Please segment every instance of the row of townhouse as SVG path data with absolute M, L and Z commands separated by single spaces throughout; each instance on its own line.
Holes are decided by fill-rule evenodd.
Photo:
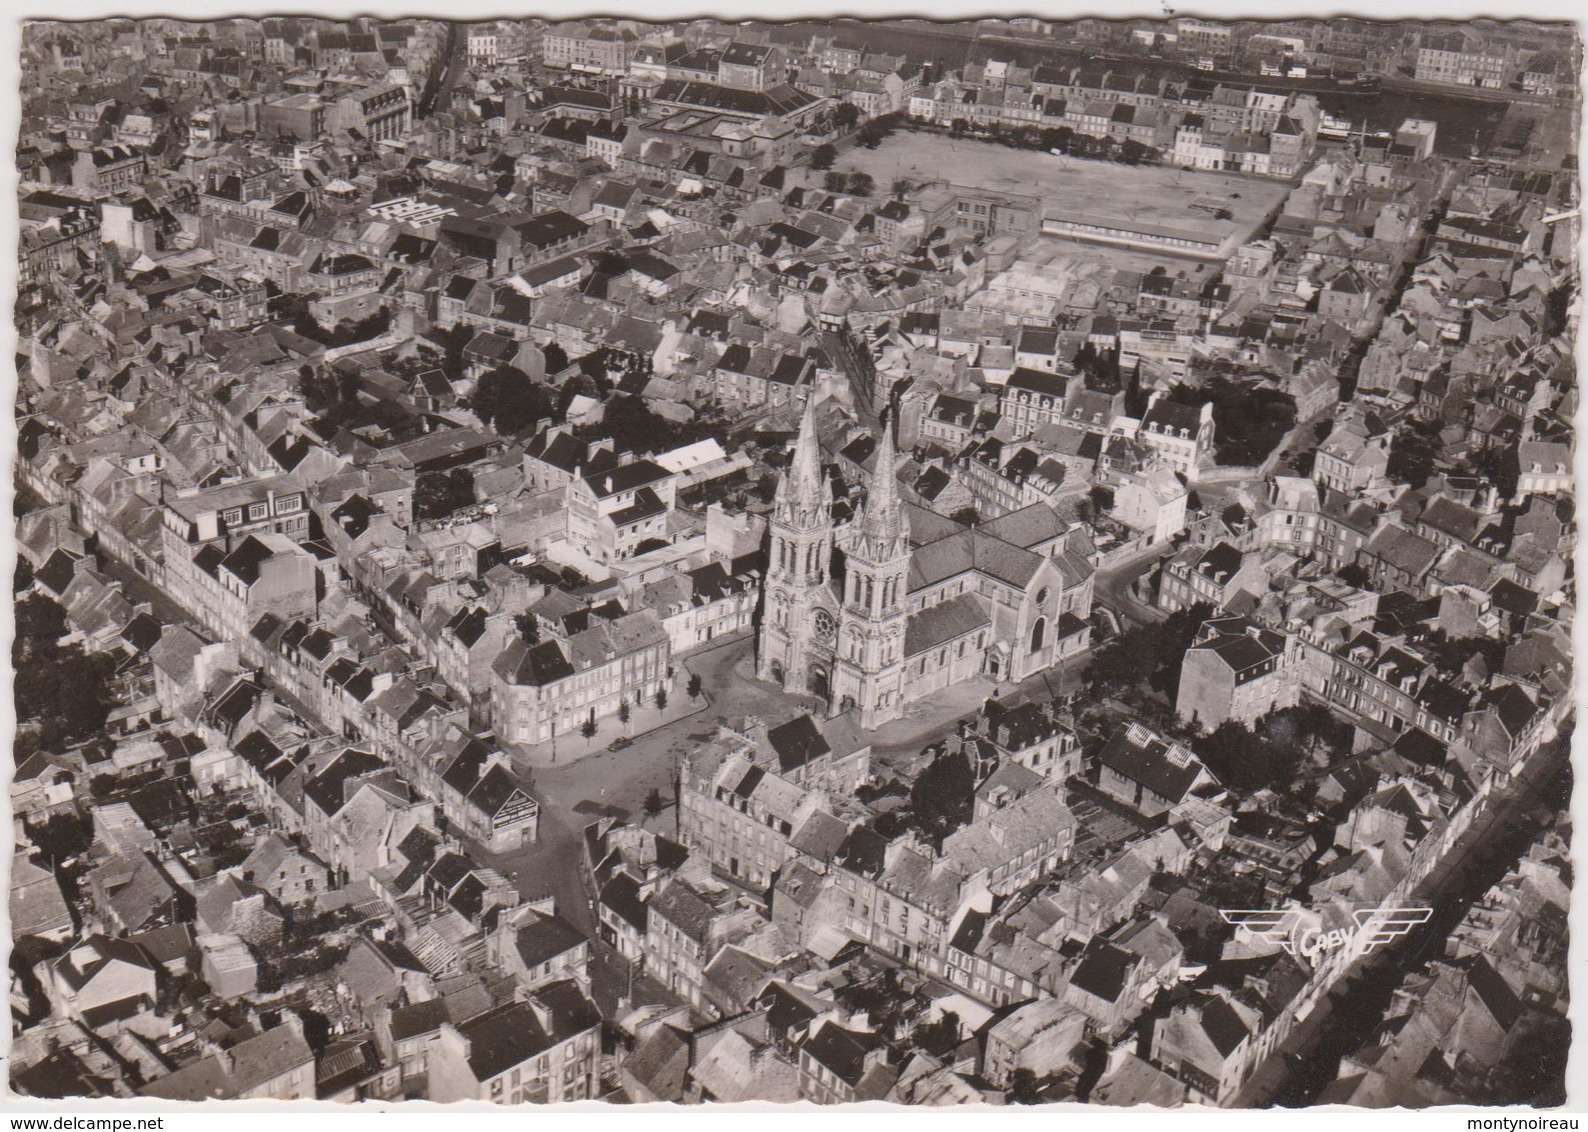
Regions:
M 1019 891 L 1067 858 L 1076 826 L 1056 789 L 1038 774 L 1026 771 L 1024 790 L 993 791 L 976 820 L 947 839 L 940 854 L 909 837 L 890 839 L 836 816 L 821 790 L 822 774 L 808 780 L 813 790 L 798 785 L 778 771 L 787 758 L 767 764 L 743 751 L 717 750 L 687 762 L 681 788 L 680 836 L 686 845 L 750 881 L 777 876 L 772 916 L 806 939 L 834 928 L 932 976 L 949 977 L 948 952 L 953 925 L 964 910 L 978 901 Z M 1000 991 L 994 1001 L 1008 1001 L 1012 988 Z

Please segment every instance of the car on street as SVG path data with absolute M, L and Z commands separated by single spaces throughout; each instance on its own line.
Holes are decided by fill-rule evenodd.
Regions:
M 633 739 L 626 737 L 620 737 L 609 744 L 607 750 L 613 752 L 621 751 L 627 748 L 633 744 Z

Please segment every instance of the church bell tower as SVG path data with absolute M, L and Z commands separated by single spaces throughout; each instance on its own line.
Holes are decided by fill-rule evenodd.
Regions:
M 860 726 L 870 729 L 901 715 L 908 581 L 911 553 L 908 522 L 897 486 L 898 457 L 893 437 L 893 422 L 885 419 L 863 507 L 845 534 L 846 563 L 835 697 L 837 710 L 858 709 Z
M 836 605 L 829 580 L 834 534 L 831 479 L 823 472 L 812 397 L 807 403 L 790 464 L 779 485 L 770 522 L 769 559 L 763 612 L 757 652 L 757 676 L 793 691 L 831 700 L 832 646 L 836 631 Z

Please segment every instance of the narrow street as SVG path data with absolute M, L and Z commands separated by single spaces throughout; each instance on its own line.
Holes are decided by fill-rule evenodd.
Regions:
M 1135 625 L 1142 625 L 1161 621 L 1166 615 L 1161 611 L 1137 599 L 1130 591 L 1138 580 L 1149 574 L 1173 549 L 1171 545 L 1161 544 L 1149 548 L 1112 566 L 1097 571 L 1094 582 L 1094 603 L 1106 605 L 1112 609 L 1123 619 Z

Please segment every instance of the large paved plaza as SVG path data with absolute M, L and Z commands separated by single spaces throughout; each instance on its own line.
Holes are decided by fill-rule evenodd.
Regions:
M 834 169 L 869 173 L 874 178 L 878 193 L 886 193 L 897 178 L 920 182 L 935 180 L 1040 197 L 1046 214 L 1056 212 L 1236 237 L 1236 242 L 1247 239 L 1281 203 L 1290 187 L 1287 183 L 1214 172 L 1188 171 L 1165 165 L 1129 165 L 1067 157 L 926 131 L 900 129 L 872 150 L 857 146 L 839 155 Z M 1234 216 L 1224 222 L 1191 205 L 1198 202 L 1226 207 Z

